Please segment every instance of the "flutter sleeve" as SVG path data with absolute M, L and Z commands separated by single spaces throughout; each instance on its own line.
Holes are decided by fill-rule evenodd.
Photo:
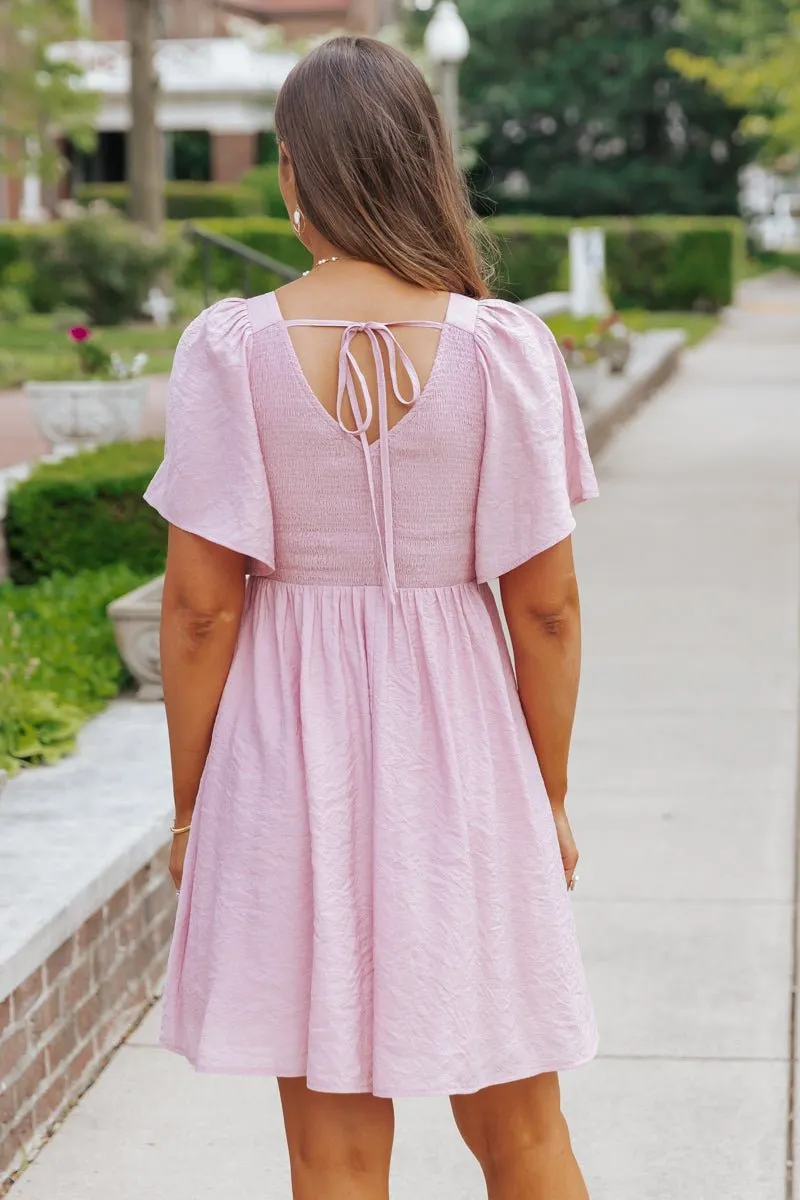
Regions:
M 245 300 L 223 300 L 199 316 L 184 333 L 176 353 L 169 387 L 164 461 L 145 494 L 145 498 L 171 525 L 247 556 L 250 569 L 262 574 L 274 571 L 274 531 L 267 477 L 251 391 L 249 365 L 252 332 Z
M 576 526 L 571 507 L 597 495 L 597 486 L 578 403 L 569 374 L 552 333 L 540 319 L 522 307 L 501 301 L 484 301 L 480 306 L 475 328 L 477 351 L 485 383 L 485 441 L 476 516 L 476 576 L 479 582 L 494 580 L 569 536 Z

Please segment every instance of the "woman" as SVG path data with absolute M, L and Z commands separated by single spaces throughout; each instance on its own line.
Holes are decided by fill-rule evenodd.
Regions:
M 483 1168 L 491 1200 L 577 1200 L 587 1195 L 560 1110 L 557 1073 L 594 1056 L 597 1034 L 576 943 L 568 895 L 578 857 L 565 810 L 568 753 L 579 675 L 579 612 L 571 549 L 572 505 L 596 493 L 576 400 L 553 339 L 535 316 L 488 297 L 469 206 L 432 93 L 407 57 L 369 38 L 329 41 L 293 69 L 275 111 L 284 198 L 298 235 L 315 259 L 310 274 L 271 295 L 220 302 L 191 325 L 177 351 L 169 406 L 166 459 L 146 496 L 171 525 L 162 628 L 163 675 L 171 741 L 176 811 L 171 867 L 180 897 L 165 1000 L 162 1042 L 205 1071 L 278 1076 L 296 1200 L 386 1200 L 395 1096 L 450 1095 L 458 1127 Z M 518 689 L 488 581 L 499 577 L 516 660 Z

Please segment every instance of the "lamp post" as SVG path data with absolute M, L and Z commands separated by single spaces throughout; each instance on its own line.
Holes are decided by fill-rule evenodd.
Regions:
M 444 117 L 452 136 L 454 152 L 458 159 L 460 147 L 459 70 L 469 53 L 470 43 L 468 30 L 460 15 L 455 0 L 440 0 L 427 27 L 425 35 L 425 49 L 428 59 L 438 72 L 440 97 Z

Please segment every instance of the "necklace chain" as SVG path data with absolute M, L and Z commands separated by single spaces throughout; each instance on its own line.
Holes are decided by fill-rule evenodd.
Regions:
M 330 257 L 321 259 L 315 261 L 312 268 L 304 272 L 303 275 L 307 276 L 311 274 L 313 270 L 328 264 L 340 261 L 353 261 L 349 256 L 335 255 Z

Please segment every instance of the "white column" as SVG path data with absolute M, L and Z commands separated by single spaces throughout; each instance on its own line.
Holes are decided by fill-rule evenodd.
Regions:
M 570 230 L 569 241 L 571 312 L 575 317 L 606 316 L 610 310 L 605 283 L 605 234 L 601 228 L 576 227 Z
M 454 153 L 457 160 L 460 154 L 460 107 L 459 84 L 459 65 L 453 62 L 441 63 L 440 72 L 440 99 L 443 113 L 452 138 Z
M 49 215 L 42 202 L 42 182 L 37 167 L 37 161 L 39 157 L 39 147 L 34 139 L 29 139 L 26 147 L 27 151 L 28 166 L 24 179 L 20 210 L 20 218 L 23 222 L 31 224 L 47 221 Z

